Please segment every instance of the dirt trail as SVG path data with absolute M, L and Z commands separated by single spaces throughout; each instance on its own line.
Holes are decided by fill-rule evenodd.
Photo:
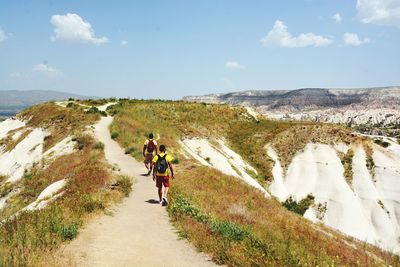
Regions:
M 80 233 L 78 237 L 64 248 L 61 253 L 70 257 L 72 265 L 81 266 L 216 266 L 208 257 L 196 251 L 194 247 L 184 240 L 178 240 L 178 236 L 170 224 L 166 209 L 156 202 L 158 198 L 156 188 L 151 178 L 143 176 L 145 172 L 144 166 L 136 161 L 130 156 L 124 154 L 124 150 L 114 141 L 110 137 L 108 127 L 112 121 L 113 117 L 104 117 L 95 127 L 95 134 L 98 140 L 105 144 L 105 155 L 109 163 L 118 165 L 122 173 L 135 178 L 134 189 L 129 198 L 125 199 L 123 203 L 117 206 L 112 216 L 103 216 L 90 222 Z

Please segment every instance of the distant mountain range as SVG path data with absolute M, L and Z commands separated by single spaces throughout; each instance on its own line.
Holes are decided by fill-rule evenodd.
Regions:
M 212 103 L 226 103 L 236 105 L 250 106 L 270 118 L 288 120 L 304 120 L 347 124 L 350 126 L 362 127 L 365 133 L 384 134 L 383 129 L 392 131 L 387 135 L 396 136 L 400 134 L 400 87 L 386 87 L 346 89 L 307 88 L 294 90 L 247 91 L 221 94 L 213 94 L 202 96 L 194 96 L 184 97 L 184 100 L 189 101 Z
M 20 91 L 14 90 L 10 90 L 8 91 L 0 91 L 0 117 L 11 116 L 23 109 L 39 103 L 54 100 L 62 100 L 70 98 L 79 99 L 98 98 L 62 92 L 41 90 Z

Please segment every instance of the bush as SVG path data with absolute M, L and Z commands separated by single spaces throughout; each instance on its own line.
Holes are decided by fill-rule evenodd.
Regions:
M 223 220 L 225 221 L 219 221 L 215 220 L 210 223 L 210 227 L 212 231 L 219 234 L 225 239 L 231 241 L 239 241 L 243 240 L 247 235 L 248 237 L 248 231 L 244 229 L 240 226 L 239 225 L 229 221 Z
M 375 139 L 377 140 L 374 140 L 374 144 L 375 143 L 385 148 L 386 148 L 391 145 L 390 144 L 390 143 L 387 142 L 379 139 Z
M 115 139 L 119 137 L 119 133 L 117 132 L 112 132 L 111 134 L 111 138 L 114 139 Z
M 313 204 L 314 204 L 314 200 L 315 198 L 310 193 L 307 197 L 298 202 L 295 201 L 292 196 L 291 196 L 284 202 L 281 204 L 289 210 L 303 216 L 307 209 Z
M 63 239 L 64 240 L 71 240 L 75 238 L 78 234 L 78 224 L 77 226 L 74 222 L 73 224 L 67 225 L 62 225 L 59 230 L 59 233 Z
M 105 209 L 105 207 L 102 201 L 91 197 L 90 195 L 84 195 L 83 198 L 83 207 L 85 211 L 85 212 L 90 213 L 95 211 L 96 209 L 103 210 Z
M 171 164 L 179 164 L 180 161 L 179 158 L 173 158 L 171 162 L 173 163 Z
M 93 106 L 89 108 L 86 112 L 87 114 L 98 113 L 100 112 L 98 108 Z
M 103 150 L 104 148 L 104 143 L 100 142 L 96 142 L 98 143 L 95 143 L 93 147 L 94 149 Z
M 133 147 L 130 147 L 125 150 L 125 154 L 131 154 L 137 150 Z
M 106 117 L 107 115 L 108 114 L 104 111 L 101 111 L 96 107 L 93 106 L 89 108 L 86 112 L 88 114 L 94 114 L 98 113 L 103 116 Z
M 131 178 L 128 176 L 126 176 L 122 175 L 118 177 L 117 181 L 117 185 L 120 191 L 127 197 L 129 196 L 132 190 L 132 186 L 133 184 Z

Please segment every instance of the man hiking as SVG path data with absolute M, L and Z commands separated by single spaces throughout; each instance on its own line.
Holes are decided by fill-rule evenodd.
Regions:
M 168 205 L 168 201 L 167 196 L 170 186 L 170 179 L 168 169 L 169 169 L 171 174 L 171 178 L 174 179 L 174 174 L 173 167 L 171 161 L 172 161 L 172 157 L 166 153 L 166 149 L 165 145 L 160 145 L 160 154 L 156 155 L 153 159 L 153 178 L 156 182 L 156 186 L 158 189 L 159 203 L 163 205 Z M 163 195 L 162 188 L 164 185 L 164 197 Z
M 147 175 L 149 175 L 151 174 L 152 166 L 152 159 L 153 161 L 154 151 L 156 155 L 157 153 L 157 143 L 154 139 L 153 141 L 153 133 L 148 134 L 148 138 L 145 142 L 143 147 L 143 151 L 144 163 L 148 171 Z

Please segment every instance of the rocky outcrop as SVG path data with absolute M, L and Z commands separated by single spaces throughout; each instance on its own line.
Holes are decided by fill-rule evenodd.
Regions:
M 373 125 L 400 125 L 400 87 L 381 87 L 379 88 L 339 89 L 309 88 L 294 90 L 247 91 L 233 93 L 217 94 L 195 97 L 185 97 L 184 100 L 189 101 L 212 103 L 220 103 L 237 104 L 247 106 L 251 106 L 261 113 L 273 119 L 298 120 L 307 120 L 323 122 L 342 123 L 350 125 L 370 124 Z

